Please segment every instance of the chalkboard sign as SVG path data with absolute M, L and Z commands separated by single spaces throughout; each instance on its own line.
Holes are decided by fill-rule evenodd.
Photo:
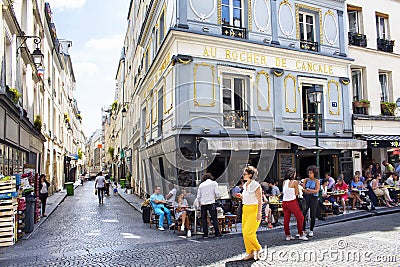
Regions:
M 294 161 L 295 159 L 294 154 L 280 154 L 279 157 L 278 167 L 279 169 L 279 179 L 284 179 L 285 173 L 289 168 L 294 167 L 295 161 Z

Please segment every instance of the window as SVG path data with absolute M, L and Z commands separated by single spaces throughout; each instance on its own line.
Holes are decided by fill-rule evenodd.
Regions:
M 248 121 L 248 114 L 245 108 L 245 82 L 243 78 L 227 76 L 223 78 L 223 86 L 222 90 L 224 122 L 224 126 L 236 128 L 246 128 Z
M 160 38 L 159 36 L 160 45 L 163 40 L 165 36 L 163 35 L 165 35 L 165 31 L 164 27 L 165 23 L 165 13 L 164 10 L 161 14 L 159 24 L 159 34 Z
M 349 27 L 349 31 L 352 33 L 359 33 L 359 27 L 358 16 L 358 12 L 356 11 L 350 11 L 349 13 L 348 11 Z
M 353 97 L 353 101 L 358 101 L 362 99 L 363 99 L 363 95 L 362 76 L 362 70 L 360 69 L 353 69 L 352 72 L 352 81 Z
M 387 73 L 379 73 L 379 79 L 381 90 L 381 102 L 389 102 L 389 98 L 388 83 L 388 77 Z
M 299 21 L 300 35 L 300 39 L 306 41 L 313 42 L 316 40 L 315 35 L 315 19 L 314 15 L 309 13 L 308 13 L 303 12 L 299 13 Z
M 240 0 L 222 0 L 222 24 L 225 25 L 239 27 L 243 27 L 243 23 L 242 19 L 243 15 L 243 8 L 242 1 Z
M 376 23 L 377 33 L 378 39 L 382 39 L 386 40 L 387 38 L 389 41 L 388 24 L 388 16 L 384 14 L 377 13 L 376 16 Z
M 302 98 L 303 120 L 303 130 L 313 130 L 313 132 L 316 128 L 316 121 L 318 116 L 318 121 L 319 125 L 318 126 L 319 130 L 321 130 L 323 125 L 322 120 L 322 116 L 321 112 L 323 105 L 322 101 L 318 106 L 318 111 L 315 104 L 310 102 L 308 95 L 309 90 L 316 85 L 310 84 L 303 84 L 302 87 Z M 323 99 L 320 100 L 323 101 Z

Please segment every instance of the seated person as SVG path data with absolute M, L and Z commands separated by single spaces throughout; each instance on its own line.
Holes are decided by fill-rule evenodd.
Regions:
M 170 191 L 169 192 L 165 197 L 165 198 L 167 202 L 166 204 L 170 206 L 173 206 L 176 198 L 177 193 L 177 189 L 175 188 L 173 183 L 169 183 L 169 185 L 168 186 Z
M 335 186 L 335 190 L 342 191 L 344 191 L 344 193 L 340 195 L 337 196 L 337 201 L 341 200 L 340 201 L 341 203 L 343 208 L 343 212 L 347 211 L 346 210 L 346 207 L 345 200 L 349 199 L 348 198 L 348 185 L 345 183 L 343 174 L 340 174 L 337 180 L 337 182 Z
M 159 216 L 159 225 L 158 230 L 162 231 L 166 230 L 163 227 L 165 213 L 167 217 L 169 228 L 171 228 L 175 225 L 171 220 L 171 211 L 163 205 L 167 203 L 164 197 L 161 193 L 161 189 L 158 185 L 155 189 L 154 193 L 150 196 L 150 201 L 153 208 L 155 214 Z
M 175 220 L 179 220 L 180 219 L 182 220 L 181 231 L 184 231 L 186 226 L 187 232 L 187 237 L 191 237 L 190 223 L 189 216 L 188 216 L 186 208 L 188 208 L 188 203 L 186 199 L 184 198 L 184 194 L 182 194 L 177 197 L 177 201 L 174 208 L 175 212 Z
M 325 175 L 325 179 L 328 181 L 327 188 L 330 192 L 331 191 L 333 190 L 335 185 L 335 181 L 334 178 L 332 178 L 329 172 L 326 172 Z
M 280 195 L 280 191 L 278 186 L 275 184 L 273 180 L 269 180 L 271 181 L 268 181 L 268 187 L 270 188 L 271 192 L 270 191 L 270 196 L 278 196 Z
M 388 172 L 387 177 L 385 181 L 385 185 L 386 184 L 390 186 L 395 186 L 393 175 L 393 173 L 389 173 Z
M 355 176 L 359 176 L 360 181 L 363 183 L 365 182 L 365 177 L 363 176 L 362 175 L 360 171 L 355 171 Z
M 187 202 L 189 206 L 189 207 L 193 207 L 195 203 L 196 197 L 196 195 L 194 195 L 191 188 L 184 188 L 182 191 L 184 195 L 184 200 L 185 198 Z
M 364 189 L 364 185 L 362 181 L 360 181 L 360 177 L 356 175 L 357 176 L 354 176 L 353 180 L 350 185 L 351 190 L 352 189 L 349 193 L 349 198 L 353 199 L 352 204 L 352 208 L 353 210 L 357 209 L 355 207 L 356 200 L 360 200 L 358 201 L 362 204 L 363 202 L 360 197 L 360 194 L 358 190 Z
M 235 196 L 239 193 L 242 193 L 243 189 L 243 182 L 244 181 L 240 180 L 239 181 L 236 185 L 236 186 L 232 188 L 231 193 L 232 196 L 235 197 L 237 197 Z
M 263 191 L 262 200 L 262 214 L 263 212 L 265 222 L 268 223 L 268 228 L 272 229 L 273 228 L 272 224 L 274 220 L 272 214 L 272 210 L 270 209 L 269 202 L 268 198 L 265 191 Z
M 321 198 L 322 196 L 322 202 L 329 201 L 331 204 L 332 202 L 333 207 L 339 207 L 339 205 L 336 201 L 336 200 L 333 196 L 329 195 L 328 188 L 329 180 L 325 179 L 323 179 L 321 187 L 322 193 Z
M 390 196 L 388 189 L 381 185 L 381 174 L 379 173 L 375 173 L 374 176 L 374 178 L 371 183 L 371 187 L 376 196 L 384 196 L 387 208 L 388 207 L 394 207 L 390 204 L 394 202 L 393 201 Z

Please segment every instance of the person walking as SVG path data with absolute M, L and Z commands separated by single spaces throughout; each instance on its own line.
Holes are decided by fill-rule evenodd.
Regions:
M 243 188 L 243 192 L 241 196 L 243 204 L 242 219 L 242 233 L 245 247 L 246 251 L 246 256 L 241 260 L 249 260 L 254 258 L 254 260 L 258 260 L 261 256 L 263 252 L 260 243 L 258 242 L 256 232 L 261 222 L 262 212 L 262 196 L 261 185 L 254 180 L 257 178 L 258 172 L 256 168 L 252 166 L 248 166 L 244 169 L 243 176 L 245 181 L 246 181 Z
M 48 196 L 48 191 L 50 184 L 46 179 L 46 175 L 45 174 L 41 174 L 39 180 L 40 181 L 39 186 L 39 197 L 41 201 L 41 209 L 42 215 L 43 217 L 47 217 L 46 212 L 46 204 Z
M 307 167 L 308 178 L 304 179 L 303 184 L 303 196 L 305 200 L 305 209 L 303 209 L 303 214 L 304 218 L 306 218 L 308 210 L 310 210 L 310 231 L 307 235 L 311 237 L 314 235 L 313 232 L 317 212 L 318 200 L 318 196 L 320 188 L 320 181 L 316 177 L 318 174 L 318 169 L 315 165 Z M 305 232 L 306 224 L 304 221 L 303 227 L 303 231 Z
M 106 184 L 105 178 L 102 174 L 102 172 L 100 171 L 97 176 L 95 180 L 95 190 L 97 190 L 98 200 L 99 198 L 99 204 L 102 204 L 103 202 L 104 196 L 105 182 Z
M 207 211 L 209 212 L 211 219 L 215 232 L 215 237 L 223 237 L 219 230 L 218 224 L 217 215 L 216 199 L 220 197 L 220 194 L 218 188 L 218 183 L 214 179 L 211 173 L 205 173 L 202 178 L 202 183 L 199 185 L 197 198 L 198 202 L 201 207 L 201 215 L 203 230 L 203 238 L 208 238 L 208 227 L 207 218 L 208 216 Z
M 296 170 L 293 168 L 289 168 L 285 174 L 283 185 L 283 201 L 282 205 L 284 216 L 284 229 L 287 241 L 295 239 L 290 234 L 289 224 L 291 215 L 292 213 L 296 217 L 299 239 L 304 240 L 308 240 L 303 230 L 304 217 L 301 211 L 297 200 L 297 196 L 299 195 L 298 183 L 296 179 L 295 181 L 296 175 Z

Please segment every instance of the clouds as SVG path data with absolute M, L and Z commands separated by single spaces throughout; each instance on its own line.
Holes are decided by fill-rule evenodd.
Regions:
M 115 50 L 117 46 L 118 47 L 121 47 L 122 50 L 124 34 L 118 34 L 111 36 L 107 37 L 98 39 L 92 39 L 86 42 L 85 46 L 92 49 L 99 50 Z
M 99 70 L 98 66 L 94 63 L 90 62 L 77 62 L 75 63 L 74 64 L 74 71 L 79 75 L 86 75 L 93 76 L 97 74 Z
M 49 2 L 52 8 L 55 9 L 61 9 L 59 10 L 68 9 L 73 9 L 80 8 L 84 6 L 86 2 L 86 0 L 49 0 Z

